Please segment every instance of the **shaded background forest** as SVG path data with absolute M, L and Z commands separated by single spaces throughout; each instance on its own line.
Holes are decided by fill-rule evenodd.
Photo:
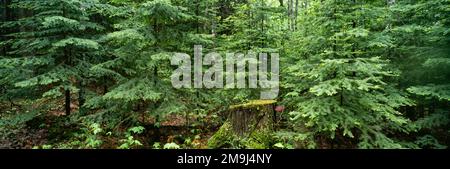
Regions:
M 227 148 L 444 148 L 449 145 L 450 59 L 450 0 L 19 0 L 0 0 L 0 148 L 226 148 L 211 143 L 214 134 L 226 121 L 230 106 L 246 103 L 259 97 L 259 89 L 174 89 L 170 82 L 171 72 L 176 68 L 169 63 L 174 51 L 193 55 L 193 45 L 202 45 L 205 53 L 215 51 L 220 53 L 253 51 L 280 54 L 280 94 L 273 106 L 279 106 L 275 130 L 270 132 L 265 144 L 254 146 L 243 139 L 227 138 Z

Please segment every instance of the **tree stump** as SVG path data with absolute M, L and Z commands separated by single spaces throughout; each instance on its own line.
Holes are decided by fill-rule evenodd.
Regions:
M 216 133 L 212 136 L 208 142 L 208 146 L 211 148 L 244 148 L 259 149 L 270 148 L 272 141 L 271 135 L 274 128 L 274 121 L 273 120 L 275 116 L 274 111 L 274 106 L 275 100 L 256 100 L 245 103 L 247 104 L 235 105 L 230 107 L 227 120 Z

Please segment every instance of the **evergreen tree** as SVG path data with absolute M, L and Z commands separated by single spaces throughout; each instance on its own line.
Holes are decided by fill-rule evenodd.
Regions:
M 290 48 L 295 50 L 290 53 L 290 63 L 296 63 L 285 70 L 288 74 L 285 85 L 290 91 L 285 98 L 295 109 L 291 114 L 294 121 L 300 123 L 294 125 L 300 126 L 304 125 L 315 136 L 322 133 L 327 135 L 332 139 L 338 139 L 342 136 L 356 139 L 360 148 L 398 148 L 402 146 L 394 139 L 389 137 L 389 133 L 408 132 L 407 124 L 409 120 L 402 116 L 397 109 L 402 106 L 411 105 L 410 101 L 398 92 L 387 80 L 399 75 L 395 72 L 387 69 L 388 62 L 385 58 L 385 47 L 390 45 L 389 37 L 383 33 L 386 24 L 384 20 L 385 6 L 384 1 L 357 1 L 353 0 L 339 1 L 329 0 L 327 1 L 313 1 L 308 11 L 301 23 L 299 34 L 305 36 L 292 39 Z
M 33 15 L 14 21 L 7 22 L 2 26 L 5 28 L 21 28 L 20 32 L 8 35 L 13 37 L 7 44 L 11 45 L 10 58 L 1 61 L 2 63 L 10 67 L 15 67 L 22 72 L 23 75 L 21 80 L 14 85 L 25 88 L 28 87 L 39 86 L 39 92 L 43 92 L 42 96 L 48 98 L 57 98 L 64 95 L 65 99 L 65 113 L 70 114 L 71 109 L 70 105 L 72 101 L 71 93 L 78 92 L 77 84 L 82 83 L 86 69 L 94 57 L 95 53 L 101 46 L 94 40 L 97 32 L 101 32 L 104 28 L 100 25 L 90 21 L 90 16 L 94 14 L 91 9 L 99 2 L 95 0 L 76 0 L 58 1 L 54 0 L 48 1 L 27 0 L 23 1 L 15 1 L 11 6 L 18 9 L 26 10 Z
M 183 24 L 192 19 L 192 16 L 186 13 L 183 7 L 177 6 L 166 0 L 156 0 L 139 3 L 136 3 L 124 5 L 120 5 L 120 10 L 124 10 L 119 18 L 120 22 L 115 25 L 117 31 L 110 33 L 101 39 L 103 45 L 105 45 L 107 52 L 113 57 L 104 62 L 94 66 L 90 69 L 98 79 L 107 79 L 112 85 L 107 91 L 89 99 L 87 106 L 93 109 L 103 108 L 102 113 L 95 115 L 96 116 L 108 115 L 113 118 L 100 118 L 108 121 L 113 126 L 119 124 L 111 121 L 125 119 L 132 116 L 135 121 L 138 117 L 145 117 L 146 113 L 158 119 L 162 115 L 177 112 L 182 112 L 187 109 L 184 103 L 187 97 L 182 97 L 184 92 L 178 92 L 171 86 L 170 76 L 173 68 L 170 64 L 170 59 L 173 55 L 173 51 L 181 51 L 187 48 L 182 48 L 185 38 L 189 36 L 182 30 L 186 29 Z M 143 116 L 138 116 L 135 112 L 139 113 Z
M 417 109 L 408 109 L 410 116 L 416 120 L 415 124 L 427 134 L 419 136 L 416 142 L 420 147 L 429 147 L 438 148 L 443 146 L 437 142 L 441 142 L 445 140 L 436 140 L 436 136 L 441 137 L 448 134 L 447 130 L 440 131 L 438 130 L 447 128 L 450 123 L 449 103 L 450 99 L 450 37 L 450 2 L 445 0 L 416 0 L 412 1 L 398 1 L 391 7 L 393 18 L 391 34 L 395 37 L 395 48 L 391 51 L 397 57 L 393 59 L 401 68 L 404 74 L 400 80 L 402 88 L 407 88 L 408 91 L 417 96 Z
M 446 148 L 449 144 L 450 60 L 450 0 L 156 0 L 0 0 L 0 147 L 16 147 L 3 143 L 21 143 L 23 131 L 33 134 L 35 130 L 50 132 L 45 141 L 55 148 L 98 148 L 123 143 L 117 148 L 133 148 L 144 145 L 132 134 L 139 134 L 151 124 L 157 127 L 165 120 L 186 126 L 186 132 L 179 133 L 184 139 L 183 148 L 198 147 L 207 135 L 216 128 L 230 115 L 244 112 L 231 108 L 242 103 L 271 103 L 274 109 L 273 124 L 280 131 L 273 133 L 277 140 L 273 146 L 279 148 Z M 185 53 L 191 56 L 191 69 L 206 72 L 212 67 L 205 65 L 194 65 L 194 45 L 203 45 L 203 58 L 208 52 L 220 53 L 226 71 L 227 53 L 280 53 L 280 91 L 277 101 L 249 101 L 260 97 L 262 88 L 249 88 L 247 77 L 245 88 L 208 89 L 204 88 L 174 88 L 171 83 L 171 76 L 178 67 L 170 63 L 175 53 Z M 160 138 L 153 146 L 157 149 L 165 134 L 150 126 L 151 131 L 142 136 Z M 167 147 L 179 147 L 169 135 Z M 217 133 L 223 135 L 230 123 L 225 123 Z M 230 146 L 239 147 L 235 139 L 230 137 Z M 272 140 L 272 133 L 264 133 L 264 140 Z M 62 114 L 71 115 L 67 118 L 52 118 Z M 257 109 L 252 111 L 273 111 L 268 105 L 266 110 Z M 260 148 L 271 148 L 269 141 Z M 177 119 L 163 119 L 169 114 Z M 256 128 L 254 135 L 262 134 Z M 225 73 L 223 78 L 233 76 Z M 50 145 L 35 145 L 44 148 Z M 246 65 L 246 73 L 250 68 Z

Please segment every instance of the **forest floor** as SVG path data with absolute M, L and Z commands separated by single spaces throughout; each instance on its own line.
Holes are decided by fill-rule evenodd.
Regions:
M 135 135 L 136 139 L 143 144 L 140 148 L 148 149 L 153 148 L 155 142 L 163 145 L 166 143 L 175 143 L 184 146 L 181 148 L 196 148 L 203 149 L 207 148 L 207 141 L 220 126 L 212 123 L 198 123 L 198 120 L 193 118 L 187 119 L 181 114 L 168 115 L 157 125 L 155 125 L 155 119 L 149 116 L 142 116 L 138 119 L 140 124 L 145 128 L 143 133 Z M 39 118 L 34 116 L 29 119 L 18 127 L 10 128 L 5 127 L 0 129 L 0 149 L 30 149 L 36 146 L 46 145 L 52 143 L 63 135 L 67 135 L 67 132 L 74 131 L 67 128 L 63 129 L 69 131 L 62 131 L 58 125 L 61 125 L 61 121 L 66 117 L 64 112 L 61 107 L 52 109 L 44 113 L 43 117 Z M 0 119 L 8 119 L 8 117 L 18 113 L 25 114 L 22 106 L 5 104 L 0 104 Z M 114 149 L 120 145 L 119 140 L 122 138 L 116 137 L 102 137 L 103 143 L 99 148 Z M 78 105 L 72 102 L 71 107 L 73 112 L 78 112 Z M 21 118 L 9 120 L 12 123 L 20 123 Z M 119 128 L 118 131 L 126 131 L 126 128 Z M 4 121 L 1 125 L 7 125 Z M 205 120 L 210 117 L 203 117 Z M 55 132 L 55 128 L 60 131 Z

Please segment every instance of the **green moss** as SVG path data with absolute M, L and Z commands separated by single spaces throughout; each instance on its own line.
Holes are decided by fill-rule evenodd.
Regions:
M 272 129 L 273 131 L 272 121 L 271 105 L 275 103 L 275 100 L 255 100 L 244 104 L 236 105 L 230 107 L 230 117 L 212 137 L 208 141 L 208 148 L 236 148 L 259 149 L 265 149 L 270 148 L 273 142 Z
M 217 148 L 221 148 L 232 145 L 234 140 L 236 140 L 236 136 L 233 134 L 231 125 L 229 121 L 226 121 L 220 128 L 208 141 L 208 147 L 211 148 L 215 149 Z
M 270 130 L 267 128 L 265 129 L 259 130 L 254 132 L 250 134 L 250 136 L 242 141 L 244 145 L 245 148 L 252 149 L 265 149 L 270 148 L 274 140 Z
M 245 108 L 257 107 L 260 106 L 268 105 L 278 102 L 275 100 L 251 100 L 253 101 L 249 101 L 248 103 L 236 105 L 230 106 L 230 109 Z
M 232 132 L 232 127 L 229 121 L 226 121 L 220 128 L 208 141 L 208 147 L 213 149 L 222 148 L 235 148 L 258 149 L 266 149 L 270 147 L 274 141 L 269 128 L 267 128 L 255 131 L 245 138 L 241 138 Z

